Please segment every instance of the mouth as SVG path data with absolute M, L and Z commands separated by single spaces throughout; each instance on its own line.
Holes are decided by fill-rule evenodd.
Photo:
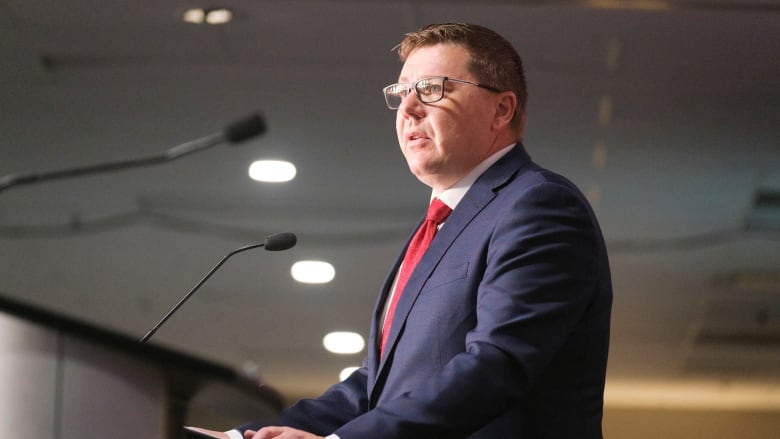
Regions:
M 427 140 L 430 138 L 429 137 L 422 133 L 416 132 L 411 132 L 413 133 L 408 133 L 406 137 L 407 141 L 412 141 Z

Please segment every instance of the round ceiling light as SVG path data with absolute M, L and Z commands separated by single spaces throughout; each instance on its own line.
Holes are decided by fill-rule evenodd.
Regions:
M 340 354 L 352 354 L 361 352 L 365 346 L 365 342 L 363 338 L 360 334 L 353 332 L 337 331 L 326 334 L 323 340 L 323 346 L 330 352 Z

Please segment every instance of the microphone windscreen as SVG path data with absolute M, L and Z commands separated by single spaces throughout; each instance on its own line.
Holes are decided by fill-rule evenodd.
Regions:
M 264 133 L 266 129 L 265 123 L 262 117 L 258 114 L 254 114 L 243 119 L 237 121 L 227 126 L 224 130 L 225 139 L 230 143 L 236 143 Z
M 286 250 L 293 247 L 297 242 L 297 238 L 295 234 L 289 232 L 285 232 L 268 236 L 265 240 L 264 248 L 269 251 L 281 251 Z

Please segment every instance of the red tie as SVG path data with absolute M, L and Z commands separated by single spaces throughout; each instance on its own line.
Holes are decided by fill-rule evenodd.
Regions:
M 396 306 L 405 286 L 415 267 L 428 247 L 438 229 L 438 226 L 445 220 L 452 210 L 436 197 L 430 205 L 424 221 L 411 240 L 407 249 L 394 291 L 387 312 L 383 326 L 381 343 L 380 348 L 380 356 L 384 349 L 390 330 Z

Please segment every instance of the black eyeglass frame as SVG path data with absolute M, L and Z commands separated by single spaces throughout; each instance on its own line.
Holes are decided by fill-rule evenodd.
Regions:
M 428 76 L 420 79 L 412 83 L 397 83 L 391 84 L 383 88 L 383 92 L 388 109 L 394 110 L 398 109 L 402 100 L 407 96 L 409 91 L 413 89 L 417 97 L 422 103 L 427 104 L 438 102 L 444 98 L 445 83 L 448 81 L 473 85 L 496 93 L 501 93 L 504 91 L 492 86 L 471 81 L 447 77 L 448 76 Z M 429 81 L 433 79 L 441 81 L 441 89 L 436 97 L 430 98 L 431 93 L 425 93 L 420 91 L 419 85 L 425 81 Z M 392 88 L 404 86 L 403 90 L 406 94 L 392 93 L 388 93 Z M 392 105 L 389 96 L 400 97 L 398 105 Z

